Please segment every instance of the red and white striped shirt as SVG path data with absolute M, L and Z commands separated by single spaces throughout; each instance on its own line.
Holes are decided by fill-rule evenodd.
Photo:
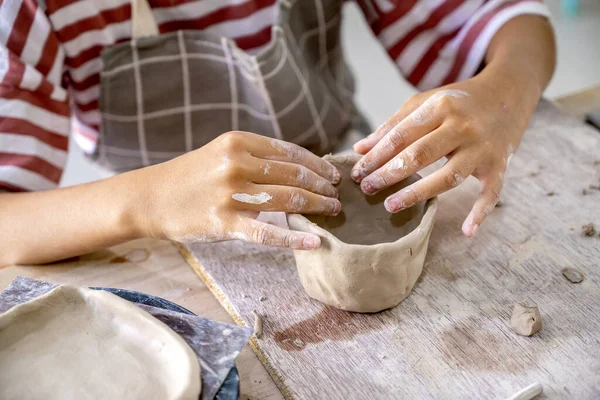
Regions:
M 0 0 L 0 190 L 19 191 L 52 189 L 58 185 L 67 157 L 70 132 L 87 154 L 94 151 L 101 121 L 98 106 L 100 74 L 102 67 L 100 53 L 104 47 L 131 39 L 131 0 Z M 515 16 L 525 14 L 550 15 L 541 0 L 357 0 L 373 31 L 405 77 L 419 89 L 427 89 L 467 78 L 476 73 L 492 37 L 503 24 Z M 161 33 L 185 29 L 205 30 L 234 39 L 240 48 L 252 52 L 258 51 L 269 43 L 277 9 L 277 0 L 149 0 Z

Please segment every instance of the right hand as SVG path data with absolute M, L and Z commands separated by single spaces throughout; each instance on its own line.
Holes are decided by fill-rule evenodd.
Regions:
M 334 185 L 340 181 L 340 174 L 334 166 L 305 149 L 290 143 L 245 132 L 227 132 L 203 147 L 167 162 L 136 171 L 141 174 L 142 200 L 137 206 L 140 224 L 143 234 L 147 236 L 184 242 L 212 242 L 239 239 L 266 245 L 299 249 L 314 249 L 320 247 L 320 239 L 316 235 L 294 231 L 257 221 L 256 218 L 261 211 L 274 211 L 308 214 L 336 215 L 342 210 Z

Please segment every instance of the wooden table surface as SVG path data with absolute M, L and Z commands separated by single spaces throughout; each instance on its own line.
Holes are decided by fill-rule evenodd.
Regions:
M 224 322 L 233 323 L 232 319 L 205 285 L 191 269 L 174 244 L 168 242 L 151 239 L 144 239 L 130 242 L 101 251 L 61 262 L 42 266 L 11 266 L 0 268 L 0 290 L 4 289 L 14 277 L 20 275 L 45 280 L 59 284 L 66 283 L 83 286 L 119 287 L 149 293 L 175 302 L 204 317 Z M 279 399 L 283 397 L 270 377 L 248 345 L 240 355 L 237 365 L 239 370 L 242 399 Z M 600 86 L 557 100 L 558 104 L 574 115 L 579 116 L 592 109 L 600 94 Z
M 597 399 L 600 395 L 600 235 L 585 235 L 582 226 L 591 222 L 600 228 L 600 140 L 600 133 L 545 101 L 540 104 L 506 174 L 501 207 L 493 210 L 474 238 L 466 238 L 459 230 L 480 190 L 476 179 L 470 178 L 456 188 L 441 195 L 423 271 L 411 294 L 400 305 L 377 314 L 347 313 L 309 298 L 300 283 L 291 251 L 237 242 L 186 245 L 189 263 L 238 323 L 251 326 L 255 309 L 265 320 L 262 338 L 250 343 L 286 398 L 367 399 L 479 399 L 502 400 L 536 381 L 544 387 L 544 399 Z M 510 330 L 510 316 L 516 302 L 539 305 L 544 325 L 542 331 L 530 338 L 519 336 Z M 570 283 L 561 272 L 566 267 L 578 269 L 586 278 L 579 284 Z

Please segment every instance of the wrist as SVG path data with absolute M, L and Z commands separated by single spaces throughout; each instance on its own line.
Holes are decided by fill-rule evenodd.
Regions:
M 147 212 L 148 200 L 148 195 L 146 192 L 146 186 L 143 182 L 138 170 L 124 173 L 108 179 L 105 183 L 111 187 L 105 189 L 104 193 L 113 193 L 113 202 L 112 207 L 114 211 L 113 220 L 113 224 L 119 236 L 122 240 L 132 240 L 152 236 L 149 234 L 150 228 L 148 225 L 148 215 L 152 215 Z
M 494 93 L 498 95 L 507 106 L 512 108 L 528 120 L 538 104 L 542 94 L 542 87 L 539 81 L 525 70 L 516 68 L 512 66 L 502 63 L 492 63 L 487 65 L 478 77 L 484 86 Z

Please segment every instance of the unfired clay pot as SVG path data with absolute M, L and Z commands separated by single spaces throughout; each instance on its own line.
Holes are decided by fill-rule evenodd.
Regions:
M 321 237 L 321 247 L 316 250 L 295 250 L 294 254 L 301 282 L 309 296 L 326 304 L 348 311 L 371 313 L 394 307 L 407 297 L 422 271 L 438 201 L 434 198 L 395 214 L 386 211 L 383 202 L 388 196 L 420 179 L 416 174 L 392 187 L 373 196 L 363 194 L 359 186 L 349 178 L 351 168 L 361 157 L 353 156 L 324 156 L 339 169 L 343 178 L 338 188 L 343 211 L 336 217 L 292 215 L 287 216 L 289 227 L 294 230 L 313 233 Z

